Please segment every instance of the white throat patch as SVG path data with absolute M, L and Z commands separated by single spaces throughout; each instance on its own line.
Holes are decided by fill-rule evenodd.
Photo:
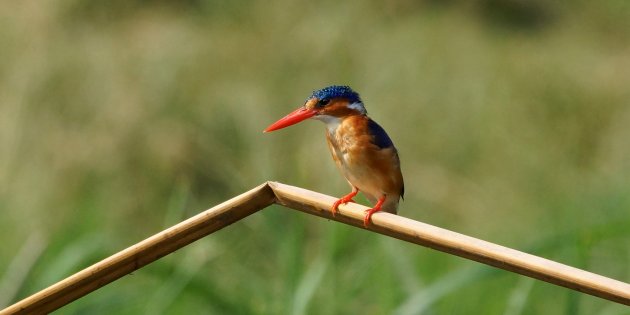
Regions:
M 313 117 L 313 118 L 321 121 L 325 123 L 328 131 L 331 135 L 334 135 L 337 129 L 341 123 L 341 119 L 337 117 L 326 115 L 317 115 Z

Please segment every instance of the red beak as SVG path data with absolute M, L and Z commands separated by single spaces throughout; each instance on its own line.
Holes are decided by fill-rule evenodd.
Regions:
M 306 119 L 313 117 L 317 112 L 315 109 L 306 109 L 305 107 L 301 107 L 287 115 L 271 125 L 264 130 L 264 132 L 269 132 L 281 129 L 298 123 Z

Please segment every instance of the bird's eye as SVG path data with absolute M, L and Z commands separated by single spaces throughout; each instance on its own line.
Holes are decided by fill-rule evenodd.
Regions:
M 325 98 L 320 100 L 319 100 L 317 104 L 318 107 L 323 107 L 327 104 L 328 104 L 330 100 Z

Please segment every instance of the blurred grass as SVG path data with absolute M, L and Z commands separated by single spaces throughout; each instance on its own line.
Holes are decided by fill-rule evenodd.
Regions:
M 401 154 L 407 192 L 400 214 L 624 280 L 630 280 L 630 88 L 630 6 L 624 0 L 558 2 L 503 0 L 479 0 L 470 2 L 356 1 L 342 3 L 190 1 L 114 1 L 51 0 L 0 3 L 0 239 L 0 283 L 12 302 L 174 223 L 267 180 L 277 180 L 334 195 L 344 194 L 348 188 L 329 159 L 320 124 L 312 122 L 266 136 L 260 130 L 305 100 L 311 90 L 331 84 L 349 84 L 361 93 L 370 113 L 392 136 Z M 464 314 L 630 314 L 626 308 L 442 254 L 278 208 L 273 207 L 131 275 L 60 310 L 60 314 L 198 313 L 203 314 Z

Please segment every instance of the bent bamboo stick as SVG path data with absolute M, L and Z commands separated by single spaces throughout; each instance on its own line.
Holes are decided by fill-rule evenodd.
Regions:
M 267 182 L 245 193 L 218 205 L 115 254 L 0 311 L 0 315 L 11 314 L 35 314 L 51 312 L 109 283 L 224 227 L 240 220 L 274 203 L 304 212 L 362 228 L 364 212 L 369 208 L 351 203 L 340 206 L 338 215 L 332 216 L 330 209 L 336 198 L 304 189 L 275 182 Z M 517 273 L 623 304 L 630 305 L 630 284 L 619 281 L 519 251 L 389 213 L 375 213 L 367 229 L 382 234 Z

